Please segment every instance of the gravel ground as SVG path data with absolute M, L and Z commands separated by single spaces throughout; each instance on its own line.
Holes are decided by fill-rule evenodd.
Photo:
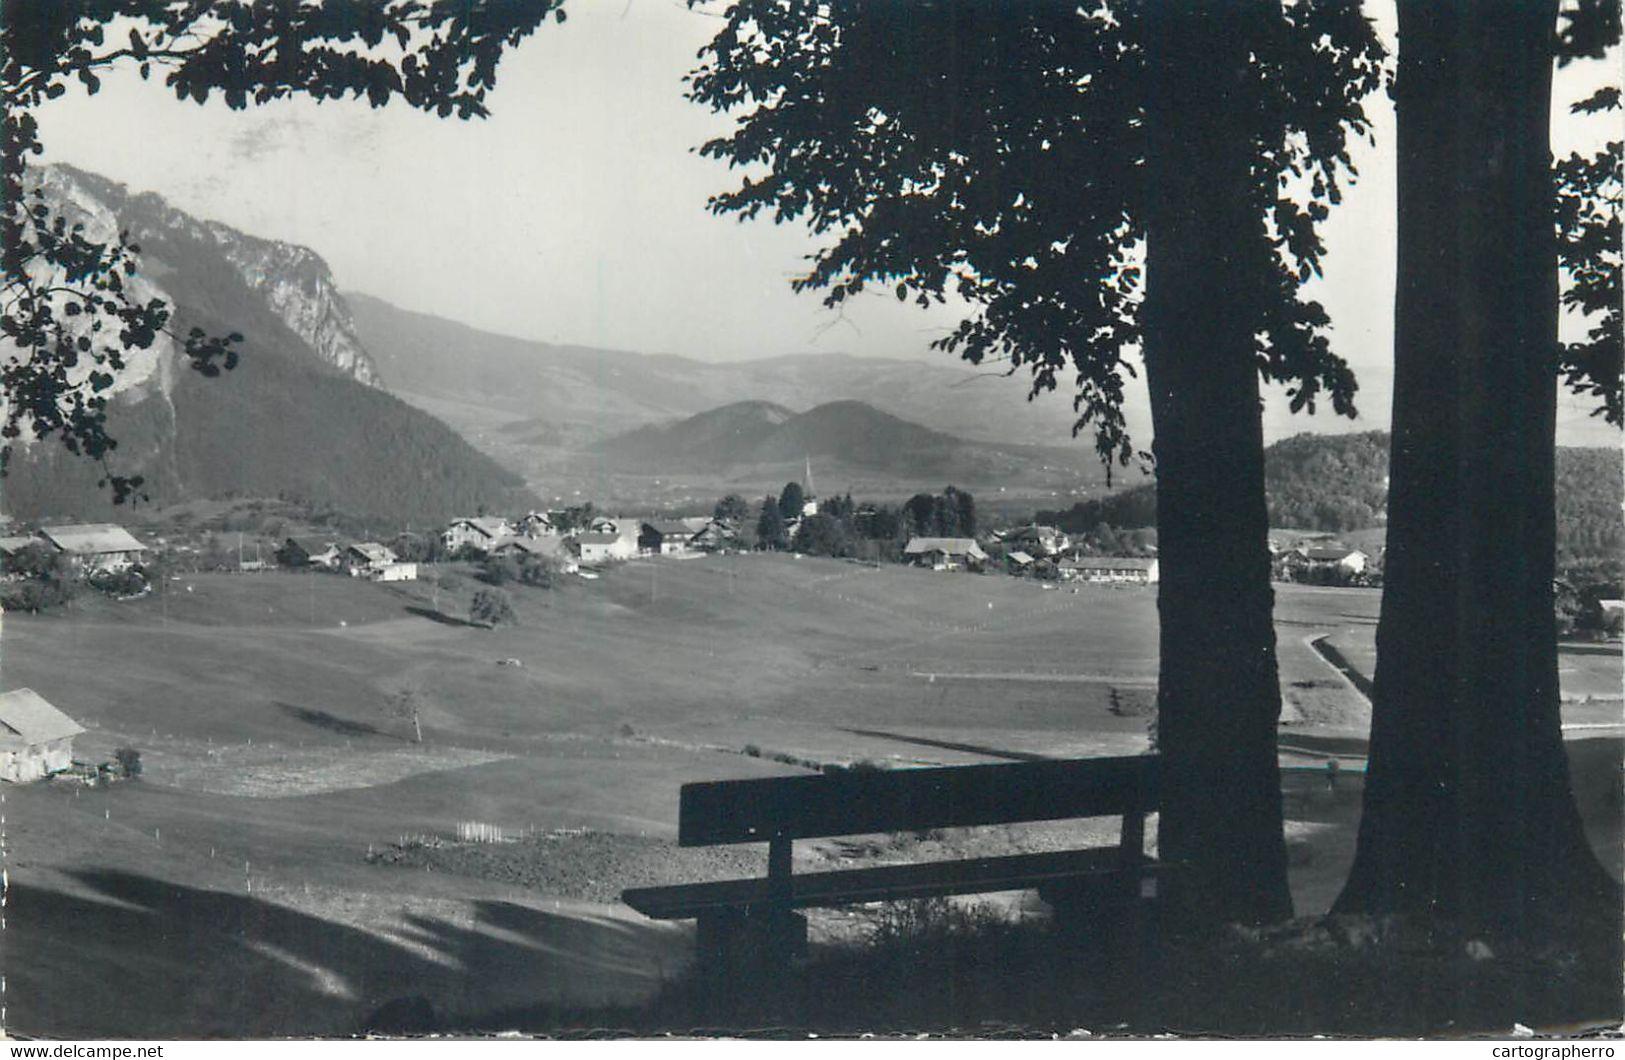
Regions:
M 371 863 L 446 872 L 523 886 L 547 896 L 616 904 L 623 889 L 766 875 L 766 853 L 763 844 L 684 849 L 668 839 L 571 830 L 497 843 L 461 842 L 436 838 L 393 845 L 368 856 Z M 880 864 L 1052 850 L 1115 843 L 1116 821 L 1093 827 L 1081 822 L 1023 828 L 977 828 L 913 835 L 862 837 L 800 843 L 795 847 L 794 866 L 799 873 L 859 863 Z
M 553 833 L 501 843 L 470 843 L 440 840 L 391 846 L 368 857 L 373 863 L 430 869 L 523 886 L 549 896 L 604 903 L 617 903 L 622 889 L 765 874 L 765 853 L 752 847 L 682 848 L 665 839 L 616 835 L 589 831 Z

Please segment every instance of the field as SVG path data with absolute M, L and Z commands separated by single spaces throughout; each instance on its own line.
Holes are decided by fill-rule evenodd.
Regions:
M 141 750 L 145 776 L 99 789 L 61 782 L 1 789 L 7 875 L 4 1024 L 12 1033 L 145 1036 L 354 1033 L 381 1003 L 420 994 L 442 1011 L 475 1013 L 546 1000 L 568 1005 L 640 998 L 679 969 L 691 945 L 683 928 L 649 923 L 612 901 L 622 886 L 756 870 L 760 851 L 684 852 L 673 847 L 678 786 L 691 780 L 787 773 L 824 763 L 948 764 L 1008 757 L 1133 753 L 1146 747 L 1157 669 L 1154 593 L 1134 588 L 1041 589 L 1037 583 L 783 556 L 739 555 L 639 562 L 550 590 L 511 588 L 520 624 L 488 631 L 461 621 L 475 585 L 465 570 L 443 570 L 424 582 L 386 586 L 324 575 L 189 575 L 158 597 L 121 603 L 85 599 L 63 614 L 6 617 L 3 687 L 31 686 L 86 726 L 75 755 L 101 761 L 122 745 Z M 1284 702 L 1283 763 L 1318 764 L 1315 738 L 1358 743 L 1370 718 L 1363 697 L 1310 643 L 1323 636 L 1368 674 L 1377 594 L 1281 586 L 1277 611 Z M 1299 910 L 1325 909 L 1347 869 L 1357 780 L 1329 802 L 1320 779 L 1295 778 L 1288 799 Z M 1619 688 L 1619 655 L 1564 653 L 1580 725 L 1619 714 L 1600 689 Z M 813 863 L 884 852 L 884 840 L 798 845 L 797 858 Z M 973 840 L 1033 850 L 1077 838 L 1078 827 L 1051 827 Z M 473 822 L 514 841 L 480 846 L 447 842 Z M 395 707 L 404 691 L 419 703 L 423 743 Z M 1585 755 L 1618 753 L 1612 740 L 1588 739 Z M 837 934 L 853 921 L 833 916 L 817 929 Z

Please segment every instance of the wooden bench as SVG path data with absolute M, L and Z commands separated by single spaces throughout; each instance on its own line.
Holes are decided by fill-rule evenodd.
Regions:
M 1135 932 L 1143 887 L 1154 892 L 1157 877 L 1169 867 L 1148 857 L 1144 849 L 1144 815 L 1158 809 L 1159 757 L 1144 756 L 875 771 L 845 771 L 815 775 L 686 784 L 680 794 L 679 846 L 768 843 L 766 877 L 624 890 L 627 905 L 654 919 L 696 919 L 700 963 L 736 966 L 745 961 L 782 962 L 805 950 L 806 920 L 796 909 L 1036 888 L 1054 906 L 1099 904 L 1103 892 L 1125 933 Z M 1117 846 L 793 874 L 793 840 L 1121 815 L 1123 824 Z

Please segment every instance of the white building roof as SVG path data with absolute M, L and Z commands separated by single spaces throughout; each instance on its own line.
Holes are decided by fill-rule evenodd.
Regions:
M 52 543 L 65 552 L 78 555 L 90 555 L 143 551 L 147 547 L 118 524 L 70 524 L 59 526 L 41 528 L 40 533 Z
M 25 747 L 76 735 L 86 730 L 31 689 L 24 688 L 0 694 L 0 750 L 19 750 Z
M 348 546 L 348 551 L 357 553 L 371 563 L 395 563 L 396 557 L 392 550 L 381 544 L 374 542 L 361 542 Z
M 948 555 L 966 555 L 976 558 L 985 558 L 986 554 L 974 539 L 963 537 L 915 537 L 908 542 L 904 550 L 905 555 L 920 555 L 935 552 L 942 552 Z
M 466 525 L 478 531 L 487 537 L 495 539 L 505 535 L 509 531 L 505 520 L 497 517 L 469 517 L 452 520 L 451 526 Z

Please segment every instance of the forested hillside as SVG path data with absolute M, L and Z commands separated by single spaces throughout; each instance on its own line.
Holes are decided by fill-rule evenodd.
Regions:
M 1266 488 L 1271 525 L 1337 532 L 1373 526 L 1384 520 L 1386 506 L 1389 438 L 1385 431 L 1343 435 L 1301 434 L 1282 440 L 1269 447 L 1266 454 Z
M 1386 431 L 1337 436 L 1302 434 L 1271 445 L 1266 452 L 1266 488 L 1272 527 L 1337 533 L 1380 525 L 1385 517 L 1389 437 Z M 1620 508 L 1625 495 L 1620 452 L 1614 449 L 1560 447 L 1557 451 L 1557 536 L 1560 561 L 1619 556 L 1625 545 Z M 1083 501 L 1062 512 L 1038 512 L 1039 521 L 1058 525 L 1070 532 L 1088 532 L 1103 523 L 1122 529 L 1154 526 L 1156 514 L 1155 487 L 1148 485 Z

